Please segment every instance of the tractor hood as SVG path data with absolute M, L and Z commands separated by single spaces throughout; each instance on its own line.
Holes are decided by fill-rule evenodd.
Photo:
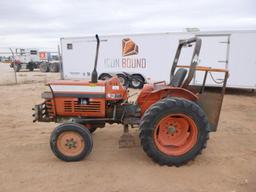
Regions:
M 54 97 L 65 97 L 86 98 L 105 98 L 108 100 L 115 100 L 126 99 L 127 97 L 126 90 L 120 83 L 117 77 L 114 77 L 106 81 L 100 81 L 100 80 L 96 83 L 91 83 L 90 81 L 82 80 L 60 80 L 47 83 L 47 84 L 50 88 L 52 93 L 53 93 Z
M 60 81 L 56 81 L 50 82 L 47 84 L 50 88 L 52 92 L 55 97 L 70 97 L 89 98 L 104 98 L 105 96 L 105 82 L 101 81 L 95 84 L 96 83 L 91 83 L 87 81 L 83 81 L 79 80 L 80 81 L 74 80 L 58 80 Z

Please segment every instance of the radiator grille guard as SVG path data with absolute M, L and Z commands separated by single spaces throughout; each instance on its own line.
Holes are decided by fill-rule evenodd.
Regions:
M 40 122 L 47 122 L 54 121 L 54 110 L 52 100 L 46 100 L 46 101 L 42 103 L 37 105 L 35 105 L 34 109 L 33 107 L 34 112 L 33 116 L 34 118 L 33 122 L 39 121 Z

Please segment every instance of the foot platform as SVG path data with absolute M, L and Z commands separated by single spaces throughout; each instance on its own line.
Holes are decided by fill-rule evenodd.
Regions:
M 119 148 L 130 148 L 135 146 L 135 141 L 134 136 L 132 136 L 129 132 L 128 125 L 124 125 L 124 131 L 122 136 L 120 137 L 119 142 Z

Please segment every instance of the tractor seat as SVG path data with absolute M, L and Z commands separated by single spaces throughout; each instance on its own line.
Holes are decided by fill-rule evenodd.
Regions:
M 170 84 L 169 85 L 173 87 L 180 87 L 182 84 L 185 78 L 187 73 L 187 69 L 181 68 L 179 68 L 174 75 L 175 76 L 172 76 L 170 80 Z

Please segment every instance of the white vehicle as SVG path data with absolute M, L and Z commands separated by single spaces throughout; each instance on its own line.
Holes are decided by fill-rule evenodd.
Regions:
M 112 35 L 101 36 L 101 48 L 99 52 L 98 71 L 99 77 L 107 78 L 114 74 L 121 74 L 125 72 L 131 75 L 134 74 L 139 75 L 145 82 L 169 80 L 170 62 L 172 61 L 180 39 L 183 39 L 196 36 L 202 38 L 202 43 L 201 52 L 199 56 L 199 65 L 210 66 L 216 68 L 228 69 L 230 73 L 227 87 L 247 88 L 256 89 L 256 78 L 255 74 L 256 66 L 256 56 L 254 47 L 256 42 L 256 30 L 254 31 L 241 31 L 197 32 L 182 32 L 168 33 L 146 34 Z M 94 62 L 95 36 L 88 36 L 86 37 L 79 37 L 61 38 L 61 41 L 63 69 L 62 74 L 65 79 L 90 79 L 92 68 Z M 213 73 L 209 75 L 213 78 L 207 81 L 205 85 L 212 86 L 219 82 L 223 81 L 223 77 Z M 189 48 L 182 52 L 179 65 L 187 65 L 185 58 L 191 54 L 192 48 Z M 197 72 L 192 83 L 196 84 L 202 82 L 203 74 Z M 131 85 L 141 87 L 138 82 L 134 81 Z
M 15 51 L 14 53 L 11 49 L 14 59 L 12 63 L 11 62 L 11 67 L 13 67 L 16 72 L 18 72 L 22 69 L 28 69 L 31 71 L 35 70 L 34 69 L 39 67 L 40 61 L 39 55 L 37 49 L 28 49 L 19 48 L 15 49 Z

